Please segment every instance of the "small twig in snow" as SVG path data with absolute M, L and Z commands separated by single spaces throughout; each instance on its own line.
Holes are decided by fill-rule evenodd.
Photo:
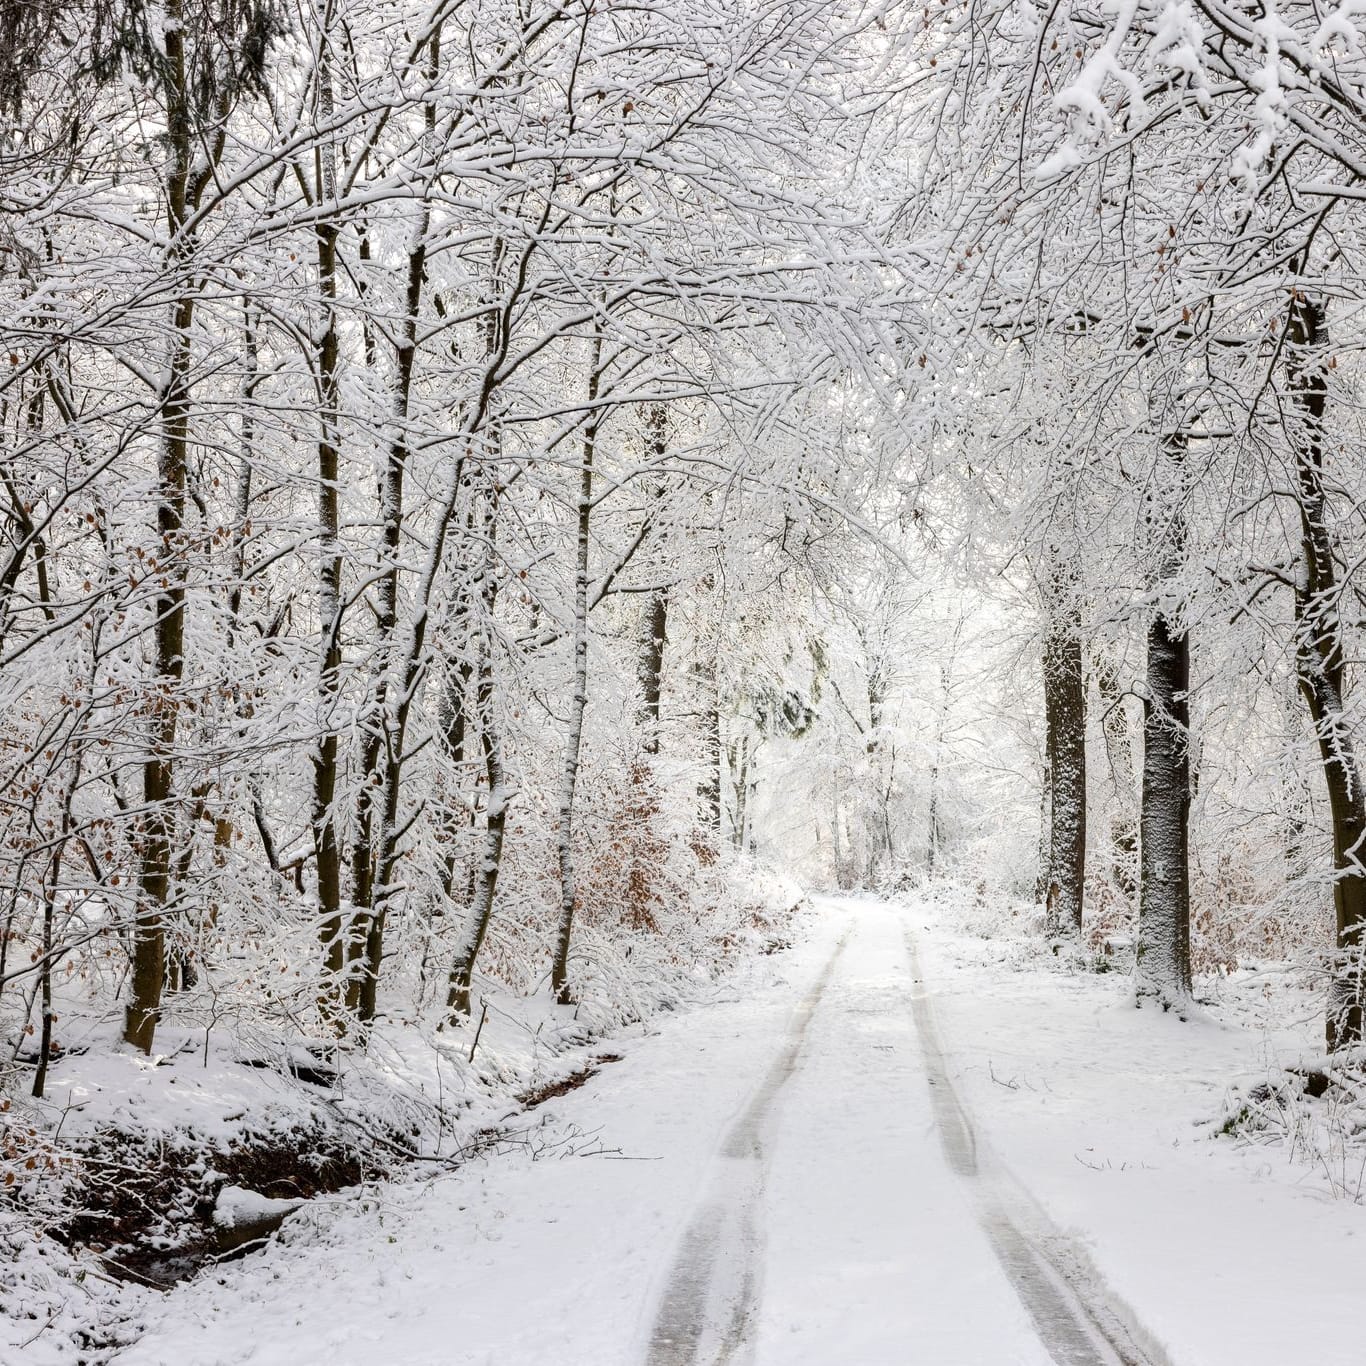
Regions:
M 471 1046 L 467 1060 L 472 1064 L 488 1012 L 488 1003 L 487 998 L 481 998 L 481 1014 Z
M 1020 1085 L 1019 1081 L 1014 1079 L 1007 1080 L 999 1077 L 995 1074 L 993 1065 L 989 1062 L 989 1073 L 991 1080 L 997 1084 L 1013 1091 L 1018 1090 Z

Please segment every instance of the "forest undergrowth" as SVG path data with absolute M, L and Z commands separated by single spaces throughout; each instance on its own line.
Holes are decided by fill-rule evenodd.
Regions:
M 642 926 L 632 944 L 598 964 L 591 984 L 574 1006 L 558 1006 L 542 983 L 481 977 L 473 1019 L 452 1031 L 434 1007 L 381 1014 L 363 1044 L 321 1037 L 253 998 L 235 1012 L 219 991 L 180 992 L 150 1059 L 116 1048 L 118 1024 L 97 991 L 82 994 L 76 973 L 60 1010 L 66 1045 L 51 1066 L 45 1100 L 35 1102 L 14 1085 L 5 1101 L 0 1194 L 0 1314 L 81 1351 L 75 1360 L 96 1362 L 136 1335 L 141 1297 L 252 1251 L 304 1205 L 375 1198 L 385 1182 L 451 1171 L 475 1155 L 512 1147 L 547 1156 L 576 1138 L 538 1136 L 535 1107 L 578 1086 L 618 1057 L 607 1044 L 614 1035 L 649 1030 L 652 1018 L 700 1003 L 763 973 L 766 958 L 791 944 L 805 899 L 795 884 L 756 865 L 727 860 L 726 872 L 700 887 L 691 957 L 658 947 L 658 931 Z M 399 980 L 395 990 L 421 1002 L 420 985 Z M 31 1072 L 33 1061 L 19 1058 L 10 1069 Z M 516 962 L 515 951 L 503 943 L 502 962 Z M 592 916 L 586 916 L 585 940 L 592 944 Z

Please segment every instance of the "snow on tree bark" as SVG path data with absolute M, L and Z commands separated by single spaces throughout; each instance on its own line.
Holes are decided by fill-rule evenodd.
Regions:
M 1296 291 L 1290 306 L 1287 334 L 1287 370 L 1293 407 L 1287 424 L 1294 449 L 1301 534 L 1301 562 L 1295 597 L 1295 661 L 1300 690 L 1309 711 L 1318 745 L 1331 814 L 1334 880 L 1335 955 L 1326 1010 L 1326 1042 L 1330 1051 L 1361 1042 L 1363 1023 L 1362 937 L 1366 919 L 1366 799 L 1351 727 L 1346 714 L 1346 670 L 1336 553 L 1329 527 L 1324 465 L 1324 422 L 1327 392 L 1324 351 L 1328 341 L 1324 303 Z
M 1189 688 L 1190 684 L 1190 640 L 1174 598 L 1174 580 L 1181 567 L 1186 547 L 1185 495 L 1187 439 L 1184 429 L 1163 435 L 1160 466 L 1149 523 L 1158 541 L 1154 586 L 1155 603 L 1147 631 L 1146 686 L 1140 824 L 1140 902 L 1136 973 L 1137 998 L 1180 1012 L 1187 1008 L 1191 991 L 1189 829 L 1191 793 Z
M 562 771 L 557 844 L 561 897 L 552 964 L 551 987 L 558 1003 L 566 1005 L 574 1003 L 569 970 L 577 892 L 573 840 L 573 815 L 588 689 L 589 623 L 589 570 L 594 466 L 600 421 L 592 406 L 599 396 L 603 366 L 603 340 L 601 328 L 595 327 L 589 350 L 587 398 L 590 407 L 582 441 L 579 485 L 575 519 L 576 545 L 573 597 L 572 676 L 569 713 Z
M 1073 614 L 1065 613 L 1048 621 L 1043 649 L 1047 767 L 1049 787 L 1049 851 L 1046 900 L 1046 932 L 1052 940 L 1078 937 L 1082 926 L 1087 828 L 1086 683 L 1078 621 Z

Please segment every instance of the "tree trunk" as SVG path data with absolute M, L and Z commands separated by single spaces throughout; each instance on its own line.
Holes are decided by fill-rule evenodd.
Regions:
M 633 929 L 656 929 L 654 910 L 661 848 L 652 828 L 660 806 L 654 762 L 661 748 L 661 708 L 664 661 L 668 629 L 669 589 L 659 585 L 647 594 L 637 658 L 637 678 L 640 690 L 638 717 L 644 759 L 631 764 L 629 809 L 630 849 L 626 882 L 627 898 L 626 923 Z M 658 510 L 662 509 L 667 490 L 662 467 L 667 449 L 667 410 L 663 404 L 652 405 L 646 417 L 646 447 L 654 469 L 649 488 L 656 509 L 646 514 L 640 534 L 643 540 Z
M 703 826 L 719 840 L 721 829 L 723 751 L 720 730 L 720 704 L 716 661 L 713 656 L 695 667 L 695 676 L 703 690 L 702 713 L 702 748 L 705 773 L 698 788 Z
M 165 83 L 170 164 L 166 184 L 172 266 L 185 293 L 172 305 L 170 358 L 162 405 L 163 428 L 158 457 L 157 580 L 160 586 L 154 601 L 149 745 L 142 768 L 144 812 L 130 982 L 123 1037 L 128 1044 L 150 1054 L 160 1013 L 165 971 L 165 914 L 171 886 L 175 752 L 184 664 L 186 567 L 182 530 L 185 509 L 191 400 L 192 330 L 195 308 L 189 275 L 190 245 L 183 232 L 192 205 L 191 160 L 194 150 L 188 64 L 181 0 L 167 3 Z
M 318 473 L 320 664 L 318 679 L 319 740 L 314 754 L 311 822 L 314 845 L 320 940 L 325 978 L 319 1004 L 335 1029 L 344 1030 L 346 940 L 342 909 L 342 853 L 336 807 L 340 760 L 339 741 L 333 719 L 340 693 L 342 660 L 343 562 L 340 538 L 340 350 L 337 318 L 338 280 L 338 228 L 330 218 L 322 218 L 315 227 L 318 285 L 323 321 L 314 359 L 319 406 Z M 324 22 L 319 35 L 317 116 L 320 126 L 330 122 L 333 110 L 330 35 Z M 315 201 L 331 205 L 336 197 L 335 148 L 325 141 L 318 149 Z
M 1138 833 L 1131 808 L 1135 797 L 1133 759 L 1131 754 L 1129 719 L 1115 666 L 1108 658 L 1099 662 L 1097 673 L 1098 689 L 1103 706 L 1102 727 L 1115 807 L 1110 820 L 1110 850 L 1114 885 L 1131 901 L 1138 889 L 1136 870 L 1138 847 Z
M 1176 612 L 1158 601 L 1147 634 L 1147 694 L 1144 705 L 1144 750 L 1140 822 L 1140 903 L 1136 985 L 1138 1001 L 1154 1000 L 1165 1009 L 1185 1010 L 1191 993 L 1189 858 L 1189 816 L 1192 793 L 1189 742 L 1189 637 Z M 1149 520 L 1162 548 L 1155 584 L 1160 598 L 1180 570 L 1186 539 L 1184 504 L 1186 435 L 1182 430 L 1164 437 L 1161 464 L 1156 483 L 1163 505 Z
M 647 755 L 657 756 L 661 744 L 659 736 L 664 654 L 667 639 L 669 597 L 667 588 L 659 587 L 649 593 L 645 609 L 641 649 L 638 662 L 638 677 L 641 689 L 641 723 L 644 735 L 643 750 Z M 647 418 L 647 439 L 650 456 L 658 467 L 654 482 L 654 496 L 657 504 L 662 504 L 666 492 L 661 468 L 667 446 L 667 413 L 663 403 L 652 406 Z
M 348 1006 L 363 1027 L 375 1019 L 392 869 L 397 857 L 394 845 L 407 718 L 422 665 L 421 645 L 428 604 L 424 599 L 414 603 L 413 639 L 401 666 L 398 659 L 399 609 L 399 571 L 404 525 L 404 486 L 409 454 L 408 427 L 415 371 L 431 212 L 425 199 L 409 253 L 403 322 L 395 348 L 396 381 L 393 420 L 394 425 L 383 476 L 380 507 L 382 576 L 379 581 L 375 678 L 361 761 L 361 783 L 355 815 L 356 840 L 352 858 L 352 921 L 348 950 L 356 962 L 348 977 Z M 438 67 L 437 40 L 433 37 L 429 75 L 434 80 Z M 405 675 L 396 699 L 394 675 L 401 667 Z M 427 120 L 429 136 L 433 132 L 434 112 L 429 105 Z
M 47 866 L 43 886 L 43 911 L 40 974 L 41 1021 L 38 1060 L 31 1095 L 37 1099 L 43 1099 L 52 1050 L 52 1028 L 55 1017 L 52 984 L 56 903 L 60 890 L 61 867 L 72 824 L 72 806 L 75 787 L 79 779 L 79 763 L 66 788 L 59 839 L 54 842 Z
M 942 827 L 939 807 L 940 803 L 939 786 L 939 767 L 937 761 L 931 769 L 929 801 L 927 816 L 926 877 L 933 876 L 942 843 Z
M 1086 684 L 1078 622 L 1072 612 L 1050 618 L 1044 641 L 1043 660 L 1046 742 L 1050 793 L 1049 850 L 1046 899 L 1046 933 L 1055 942 L 1080 935 L 1083 911 L 1086 840 Z
M 481 636 L 476 703 L 481 745 L 488 786 L 483 857 L 476 871 L 475 887 L 461 941 L 454 958 L 449 981 L 447 1012 L 452 1024 L 471 1013 L 470 994 L 475 964 L 489 925 L 494 904 L 503 851 L 509 794 L 507 790 L 500 733 L 494 711 L 494 683 L 488 642 Z
M 469 699 L 475 667 L 468 655 L 470 641 L 468 601 L 456 606 L 456 620 L 460 625 L 456 636 L 465 652 L 455 666 L 449 669 L 446 681 L 445 720 L 441 733 L 443 747 L 451 770 L 449 780 L 453 787 L 443 793 L 439 822 L 442 842 L 446 845 L 442 878 L 442 892 L 447 903 L 453 898 L 465 834 L 473 819 L 473 812 L 458 796 L 461 775 L 465 766 L 470 727 L 468 711 Z
M 1366 809 L 1350 723 L 1345 714 L 1346 676 L 1339 602 L 1341 594 L 1328 526 L 1323 463 L 1323 425 L 1327 387 L 1321 350 L 1327 341 L 1324 305 L 1297 295 L 1290 308 L 1288 373 L 1294 405 L 1292 439 L 1296 463 L 1302 558 L 1295 603 L 1296 676 L 1314 726 L 1329 800 L 1333 838 L 1336 953 L 1326 1015 L 1326 1040 L 1330 1052 L 1361 1041 L 1363 1019 L 1362 928 L 1366 921 L 1366 870 L 1361 855 L 1366 836 Z
M 886 684 L 879 670 L 871 667 L 867 673 L 866 688 L 869 722 L 868 736 L 865 747 L 872 800 L 871 824 L 866 879 L 870 885 L 874 884 L 882 870 L 890 866 L 892 857 L 891 813 L 892 775 L 895 760 L 894 751 L 884 764 L 887 738 L 883 728 Z
M 660 748 L 660 709 L 662 690 L 664 652 L 667 639 L 668 590 L 660 588 L 649 594 L 645 613 L 643 637 L 638 672 L 641 689 L 641 724 L 644 732 L 643 749 L 647 755 L 657 756 Z
M 561 901 L 550 983 L 558 1004 L 573 1004 L 568 972 L 577 889 L 573 853 L 573 808 L 587 698 L 589 637 L 588 624 L 589 557 L 594 465 L 598 426 L 594 405 L 599 393 L 602 359 L 602 334 L 596 329 L 591 346 L 588 391 L 590 413 L 583 440 L 578 503 L 574 601 L 573 674 L 568 731 L 562 768 L 558 842 Z
M 951 698 L 952 674 L 961 627 L 961 619 L 953 637 L 953 649 L 948 661 L 941 663 L 939 672 L 941 691 L 929 780 L 926 840 L 926 877 L 932 876 L 941 853 L 944 833 L 941 812 L 941 790 L 944 749 Z
M 729 765 L 732 778 L 733 799 L 731 816 L 732 844 L 737 851 L 744 850 L 747 827 L 747 804 L 750 787 L 750 772 L 752 759 L 748 735 L 743 735 L 729 746 Z
M 837 888 L 848 891 L 851 881 L 848 876 L 845 850 L 841 827 L 841 806 L 838 787 L 832 782 L 829 787 L 831 802 L 831 810 L 830 814 L 833 868 Z
M 478 730 L 488 789 L 485 810 L 486 826 L 482 859 L 471 858 L 466 889 L 467 915 L 448 979 L 447 1014 L 452 1023 L 470 1011 L 469 997 L 475 965 L 494 911 L 506 829 L 507 788 L 500 731 L 495 707 L 496 681 L 492 651 L 495 611 L 499 589 L 497 538 L 500 478 L 495 458 L 475 466 L 475 473 L 458 477 L 452 491 L 457 498 L 463 489 L 472 496 L 463 524 L 468 537 L 482 546 L 483 566 L 475 582 L 461 591 L 456 613 L 458 636 L 466 647 L 452 683 L 453 699 L 447 735 L 448 752 L 459 762 L 469 744 L 470 723 L 465 710 L 473 683 L 474 727 Z M 482 322 L 486 367 L 479 406 L 470 419 L 471 437 L 487 419 L 490 457 L 501 452 L 502 435 L 499 421 L 490 413 L 499 362 L 506 358 L 510 339 L 509 304 L 498 305 L 497 297 L 504 244 L 495 243 L 488 310 Z M 445 893 L 450 900 L 457 868 L 453 849 L 446 862 Z M 468 809 L 469 832 L 473 836 L 476 819 L 475 802 Z M 469 643 L 477 640 L 477 662 L 469 660 Z M 477 624 L 472 620 L 476 601 L 483 613 Z M 449 503 L 448 521 L 457 503 Z
M 1037 906 L 1045 907 L 1048 899 L 1050 861 L 1051 857 L 1051 773 L 1046 736 L 1041 759 L 1039 816 L 1037 850 L 1037 870 L 1034 892 L 1034 901 Z M 937 791 L 937 765 L 931 776 L 931 814 L 933 818 Z M 929 871 L 933 868 L 934 841 L 932 837 Z

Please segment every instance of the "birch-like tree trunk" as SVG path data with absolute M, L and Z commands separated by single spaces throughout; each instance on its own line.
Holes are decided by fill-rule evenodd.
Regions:
M 940 693 L 930 770 L 926 836 L 926 875 L 933 874 L 943 846 L 944 830 L 941 807 L 942 798 L 941 793 L 950 708 L 952 704 L 954 676 L 963 624 L 961 615 L 955 626 L 948 658 L 941 661 L 939 669 Z
M 742 734 L 728 746 L 729 768 L 732 780 L 732 806 L 730 816 L 732 844 L 736 850 L 744 850 L 747 830 L 747 805 L 750 787 L 752 757 L 749 734 Z
M 867 882 L 874 882 L 882 870 L 890 866 L 893 856 L 893 840 L 891 824 L 891 801 L 895 755 L 889 744 L 889 737 L 884 727 L 887 682 L 880 663 L 870 663 L 865 677 L 869 724 L 865 748 L 871 792 L 871 823 L 867 869 Z
M 550 984 L 559 1004 L 573 1004 L 568 977 L 577 890 L 573 846 L 573 811 L 588 691 L 589 615 L 589 563 L 595 453 L 600 421 L 595 407 L 601 382 L 603 340 L 600 326 L 596 326 L 590 348 L 588 391 L 589 414 L 583 436 L 576 516 L 576 548 L 573 605 L 573 677 L 561 781 L 557 843 L 560 878 L 560 907 Z
M 1098 663 L 1096 677 L 1102 708 L 1101 722 L 1114 805 L 1109 830 L 1111 873 L 1115 886 L 1129 899 L 1137 893 L 1136 867 L 1138 850 L 1138 833 L 1133 814 L 1133 804 L 1136 796 L 1134 767 L 1130 741 L 1129 717 L 1115 664 L 1111 659 L 1102 657 Z
M 719 688 L 717 662 L 713 653 L 704 656 L 694 667 L 694 676 L 701 691 L 703 775 L 698 788 L 703 827 L 718 839 L 721 831 L 722 797 L 722 766 L 724 755 L 721 737 Z M 702 649 L 714 651 L 715 645 L 705 644 Z

